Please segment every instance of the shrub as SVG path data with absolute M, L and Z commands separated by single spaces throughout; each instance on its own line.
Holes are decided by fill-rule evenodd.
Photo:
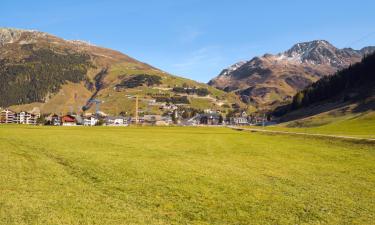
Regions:
M 147 86 L 160 85 L 161 83 L 161 77 L 154 75 L 143 74 L 139 74 L 133 76 L 128 79 L 123 80 L 121 83 L 116 86 L 116 87 L 123 88 L 133 88 L 145 85 Z

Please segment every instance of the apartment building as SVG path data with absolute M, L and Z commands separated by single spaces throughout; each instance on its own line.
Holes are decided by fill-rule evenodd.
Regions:
M 21 113 L 16 113 L 14 118 L 14 123 L 21 124 L 36 125 L 37 121 L 38 115 L 36 115 L 26 112 L 19 112 Z
M 15 119 L 16 113 L 10 110 L 6 109 L 5 109 L 0 112 L 0 123 L 5 124 L 15 123 L 14 122 Z

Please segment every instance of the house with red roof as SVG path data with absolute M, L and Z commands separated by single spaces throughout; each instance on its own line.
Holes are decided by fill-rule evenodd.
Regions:
M 70 115 L 64 115 L 66 116 L 62 116 L 61 119 L 61 125 L 64 126 L 76 126 L 77 124 L 75 117 Z

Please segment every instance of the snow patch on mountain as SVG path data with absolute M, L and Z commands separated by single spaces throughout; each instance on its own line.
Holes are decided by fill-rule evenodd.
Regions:
M 93 46 L 97 46 L 91 43 L 91 42 L 80 40 L 66 40 L 69 42 L 76 45 L 80 45 Z
M 241 67 L 248 62 L 246 61 L 241 61 L 237 63 L 236 63 L 229 67 L 225 69 L 221 72 L 219 76 L 227 76 L 231 74 L 235 71 Z
M 255 57 L 248 61 L 242 61 L 231 66 L 225 69 L 215 78 L 210 80 L 208 84 L 215 87 L 229 92 L 233 91 L 243 99 L 245 103 L 252 102 L 258 104 L 272 104 L 289 99 L 300 89 L 326 75 L 334 74 L 335 72 L 361 60 L 364 55 L 369 54 L 375 51 L 375 47 L 366 47 L 360 50 L 356 50 L 349 48 L 340 49 L 335 47 L 327 41 L 323 40 L 315 40 L 317 41 L 306 42 L 295 44 L 288 50 L 275 55 L 267 54 L 259 57 Z

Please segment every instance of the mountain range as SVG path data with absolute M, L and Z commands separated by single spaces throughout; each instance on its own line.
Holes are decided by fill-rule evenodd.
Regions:
M 207 84 L 172 75 L 143 62 L 117 51 L 93 45 L 84 41 L 66 40 L 44 32 L 6 28 L 0 28 L 0 107 L 8 107 L 17 111 L 21 110 L 45 113 L 58 113 L 94 111 L 92 100 L 100 103 L 100 110 L 110 114 L 133 113 L 135 105 L 134 95 L 140 98 L 140 112 L 156 114 L 162 114 L 169 110 L 160 106 L 166 103 L 172 103 L 181 107 L 201 111 L 205 109 L 219 110 L 224 112 L 241 109 L 249 111 L 266 108 L 270 109 L 292 101 L 292 97 L 299 91 L 327 75 L 331 75 L 340 70 L 360 61 L 364 56 L 375 52 L 375 47 L 366 47 L 359 50 L 348 48 L 340 49 L 323 40 L 319 40 L 295 44 L 291 49 L 275 55 L 268 54 L 245 61 L 239 62 L 224 70 Z
M 375 47 L 365 47 L 359 50 L 348 48 L 341 49 L 337 48 L 325 40 L 315 40 L 315 41 L 300 43 L 296 44 L 287 51 L 274 55 L 270 54 L 266 54 L 260 57 L 255 57 L 248 61 L 241 61 L 223 70 L 218 76 L 211 80 L 208 84 L 212 86 L 228 92 L 233 92 L 240 96 L 243 101 L 249 104 L 253 104 L 259 108 L 268 107 L 274 107 L 285 102 L 291 101 L 292 97 L 300 90 L 327 75 L 331 75 L 338 71 L 358 62 L 366 55 L 375 51 Z

